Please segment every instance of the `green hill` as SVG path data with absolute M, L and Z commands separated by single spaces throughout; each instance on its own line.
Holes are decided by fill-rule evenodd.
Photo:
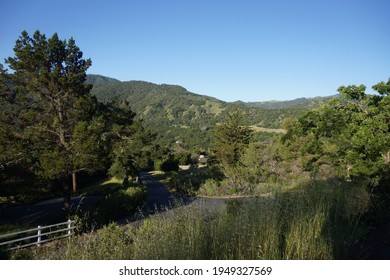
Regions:
M 210 133 L 207 132 L 217 123 L 223 120 L 227 111 L 233 106 L 240 106 L 247 113 L 247 124 L 252 126 L 277 129 L 281 127 L 283 119 L 289 117 L 295 117 L 304 113 L 308 110 L 302 106 L 295 106 L 275 108 L 265 108 L 255 105 L 258 103 L 246 103 L 240 102 L 228 103 L 209 96 L 201 95 L 190 92 L 181 86 L 176 85 L 158 84 L 142 81 L 129 81 L 123 82 L 110 78 L 98 75 L 88 75 L 87 83 L 91 83 L 93 88 L 91 93 L 97 97 L 100 102 L 108 102 L 115 98 L 128 101 L 133 111 L 137 113 L 138 118 L 143 119 L 145 126 L 153 132 L 157 133 L 160 141 L 165 145 L 179 149 L 193 150 L 200 149 L 208 149 L 210 142 Z
M 142 81 L 135 81 L 121 82 L 108 80 L 100 76 L 90 75 L 87 81 L 93 85 L 92 94 L 96 96 L 100 102 L 108 102 L 114 98 L 128 101 L 133 111 L 137 113 L 138 118 L 143 119 L 146 127 L 152 131 L 157 133 L 160 139 L 165 145 L 170 146 L 175 143 L 181 143 L 187 149 L 202 148 L 206 149 L 209 146 L 210 138 L 207 131 L 213 127 L 217 121 L 221 120 L 223 113 L 230 105 L 217 99 L 192 93 L 180 86 L 163 84 L 159 85 Z

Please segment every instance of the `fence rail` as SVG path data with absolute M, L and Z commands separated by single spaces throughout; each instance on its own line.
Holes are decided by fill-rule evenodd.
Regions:
M 74 232 L 75 226 L 74 227 L 75 222 L 71 220 L 66 221 L 68 222 L 59 223 L 45 226 L 39 226 L 36 228 L 0 235 L 0 242 L 0 246 L 9 246 L 8 250 L 14 250 L 31 246 L 39 246 L 44 243 L 58 239 L 66 237 L 70 237 Z M 37 241 L 30 242 L 35 239 Z M 7 240 L 2 242 L 2 240 Z

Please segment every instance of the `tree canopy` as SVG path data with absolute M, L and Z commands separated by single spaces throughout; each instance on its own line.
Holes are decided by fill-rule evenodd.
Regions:
M 389 93 L 390 79 L 387 83 L 381 82 L 371 87 L 380 94 L 366 94 L 366 87 L 362 85 L 341 86 L 338 90 L 341 98 L 334 99 L 317 109 L 312 110 L 300 118 L 283 139 L 288 143 L 301 142 L 300 150 L 302 155 L 310 156 L 306 166 L 308 170 L 315 170 L 326 164 L 334 167 L 338 174 L 350 178 L 350 176 L 362 176 L 374 179 L 379 178 L 388 164 L 385 159 L 389 152 L 390 142 L 390 100 Z

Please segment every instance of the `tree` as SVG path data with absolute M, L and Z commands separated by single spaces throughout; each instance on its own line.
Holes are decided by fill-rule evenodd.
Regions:
M 239 164 L 240 158 L 250 141 L 253 131 L 248 127 L 242 125 L 244 120 L 244 114 L 236 105 L 231 112 L 227 114 L 228 118 L 225 122 L 215 126 L 212 132 L 213 140 L 213 146 L 217 157 L 220 163 L 224 166 L 229 167 L 233 167 Z
M 126 101 L 119 102 L 114 99 L 110 106 L 110 120 L 111 126 L 110 131 L 112 139 L 112 145 L 113 149 L 112 154 L 112 164 L 109 170 L 110 175 L 123 178 L 123 185 L 127 184 L 130 176 L 138 181 L 139 172 L 143 169 L 152 165 L 151 160 L 151 151 L 150 151 L 152 144 L 155 139 L 155 135 L 144 129 L 140 120 L 134 120 L 135 115 Z
M 91 60 L 82 58 L 83 54 L 76 45 L 74 39 L 60 40 L 56 33 L 49 39 L 37 30 L 31 38 L 27 32 L 23 31 L 14 48 L 15 56 L 5 60 L 12 72 L 9 76 L 10 81 L 6 84 L 2 80 L 2 86 L 6 86 L 14 95 L 13 100 L 7 100 L 7 104 L 12 112 L 19 114 L 15 129 L 19 132 L 18 139 L 19 144 L 28 142 L 29 149 L 37 158 L 38 172 L 45 177 L 52 179 L 61 179 L 64 193 L 64 207 L 68 213 L 70 205 L 70 176 L 79 170 L 84 169 L 90 171 L 99 168 L 99 161 L 95 154 L 99 149 L 96 138 L 101 127 L 97 113 L 97 100 L 89 94 L 91 87 L 85 83 L 87 70 L 91 64 Z M 13 137 L 17 136 L 13 132 Z

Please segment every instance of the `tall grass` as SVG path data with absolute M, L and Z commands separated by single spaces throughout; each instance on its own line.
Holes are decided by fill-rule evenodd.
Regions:
M 148 219 L 138 228 L 121 228 L 111 225 L 86 238 L 81 236 L 65 245 L 66 253 L 59 255 L 37 253 L 34 258 L 103 259 L 343 259 L 348 258 L 349 248 L 361 236 L 360 219 L 366 210 L 369 197 L 359 188 L 339 186 L 335 188 L 327 188 L 317 187 L 292 193 L 281 193 L 268 198 L 234 200 L 228 203 L 225 209 L 206 213 L 192 206 L 158 215 Z

